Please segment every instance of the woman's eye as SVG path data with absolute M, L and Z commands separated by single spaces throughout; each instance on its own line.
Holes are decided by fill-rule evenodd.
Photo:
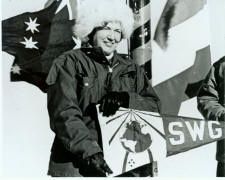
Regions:
M 121 31 L 119 30 L 114 30 L 115 32 L 121 34 Z
M 106 26 L 102 28 L 104 29 L 102 30 L 112 30 L 108 27 Z

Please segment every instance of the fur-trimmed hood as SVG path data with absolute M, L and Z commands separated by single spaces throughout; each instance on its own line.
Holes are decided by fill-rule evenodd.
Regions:
M 96 27 L 102 26 L 104 22 L 117 21 L 121 23 L 122 32 L 122 36 L 124 39 L 129 38 L 133 30 L 134 19 L 132 11 L 123 1 L 119 0 L 83 0 L 80 5 L 78 9 L 78 15 L 76 21 L 76 23 L 73 30 L 75 36 L 80 38 L 81 40 L 88 36 L 93 30 Z

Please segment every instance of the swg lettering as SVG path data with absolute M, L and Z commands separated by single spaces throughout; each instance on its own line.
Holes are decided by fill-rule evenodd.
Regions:
M 170 134 L 174 136 L 175 137 L 170 137 L 169 140 L 172 145 L 179 145 L 184 143 L 185 141 L 185 135 L 183 131 L 184 127 L 186 127 L 193 141 L 194 142 L 198 140 L 203 142 L 204 136 L 208 136 L 212 139 L 217 139 L 221 137 L 222 137 L 222 128 L 218 127 L 213 127 L 213 125 L 220 125 L 220 123 L 216 121 L 208 121 L 210 122 L 204 121 L 196 121 L 192 122 L 188 121 L 184 121 L 184 123 L 182 122 L 173 122 L 169 123 L 168 129 Z M 208 131 L 204 130 L 207 129 L 204 127 L 208 127 Z M 205 123 L 207 123 L 207 126 L 205 126 Z

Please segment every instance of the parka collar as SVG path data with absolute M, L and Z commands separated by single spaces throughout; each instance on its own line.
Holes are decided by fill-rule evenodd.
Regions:
M 81 48 L 81 51 L 85 53 L 89 58 L 99 63 L 103 64 L 110 65 L 109 61 L 108 61 L 103 52 L 101 48 L 97 47 L 93 47 L 95 48 Z M 127 55 L 122 55 L 121 57 L 121 55 L 116 52 L 118 51 L 114 51 L 114 55 L 112 59 L 112 64 L 114 64 L 118 62 L 118 60 L 120 64 L 121 63 L 125 65 L 129 65 L 133 62 L 132 61 Z

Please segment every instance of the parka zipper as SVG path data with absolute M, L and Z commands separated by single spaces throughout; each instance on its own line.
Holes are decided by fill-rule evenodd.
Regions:
M 106 80 L 106 90 L 109 91 L 111 90 L 111 82 L 110 84 L 112 73 L 119 64 L 119 62 L 117 63 L 113 66 L 111 68 L 109 64 L 108 66 L 108 70 Z
M 112 67 L 111 68 L 109 64 L 108 67 L 108 71 L 109 69 L 108 73 L 112 73 L 116 66 L 120 64 L 118 63 L 117 63 Z

